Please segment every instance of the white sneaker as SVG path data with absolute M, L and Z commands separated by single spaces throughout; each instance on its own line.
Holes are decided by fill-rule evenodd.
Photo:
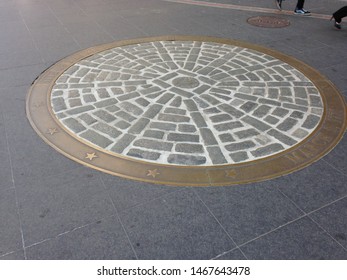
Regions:
M 296 9 L 294 12 L 294 14 L 299 15 L 301 15 L 308 16 L 312 14 L 308 11 L 303 9 Z

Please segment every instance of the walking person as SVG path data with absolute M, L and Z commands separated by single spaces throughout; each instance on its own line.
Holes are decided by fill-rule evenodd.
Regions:
M 298 15 L 302 15 L 307 16 L 312 14 L 308 11 L 304 9 L 304 4 L 305 0 L 298 0 L 296 6 L 295 11 L 294 9 L 294 14 Z M 282 2 L 285 0 L 275 0 L 276 5 L 279 10 L 282 10 Z
M 331 18 L 331 20 L 334 19 L 334 27 L 340 30 L 341 28 L 341 24 L 342 18 L 347 16 L 347 6 L 345 6 L 334 12 Z

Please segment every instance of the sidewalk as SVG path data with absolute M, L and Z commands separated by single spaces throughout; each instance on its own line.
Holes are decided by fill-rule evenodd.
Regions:
M 341 31 L 334 30 L 332 22 L 327 21 L 331 13 L 347 3 L 346 1 L 306 1 L 306 8 L 315 14 L 311 17 L 292 16 L 293 1 L 285 1 L 282 14 L 278 12 L 273 1 L 240 1 L 210 0 L 210 6 L 199 5 L 198 1 L 182 3 L 162 0 L 119 0 L 115 1 L 71 0 L 1 0 L 0 8 L 0 167 L 0 259 L 347 259 L 347 141 L 345 136 L 331 152 L 310 166 L 285 176 L 256 183 L 218 187 L 194 187 L 161 185 L 125 179 L 88 168 L 64 156 L 45 143 L 31 127 L 25 111 L 26 97 L 32 83 L 43 71 L 65 57 L 93 46 L 129 39 L 168 35 L 210 36 L 246 42 L 262 46 L 295 58 L 316 69 L 334 84 L 346 99 L 347 93 L 347 24 L 345 20 Z M 254 16 L 276 16 L 289 20 L 290 26 L 283 28 L 262 28 L 248 24 L 247 19 Z M 246 11 L 245 7 L 257 7 L 252 11 Z

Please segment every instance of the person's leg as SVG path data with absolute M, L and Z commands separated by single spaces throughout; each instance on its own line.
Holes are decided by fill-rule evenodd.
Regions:
M 300 10 L 303 9 L 305 0 L 298 0 L 296 7 L 296 10 Z
M 342 18 L 347 16 L 347 6 L 345 6 L 341 8 L 334 13 L 333 12 L 333 16 L 334 18 L 337 23 L 341 23 L 341 20 Z

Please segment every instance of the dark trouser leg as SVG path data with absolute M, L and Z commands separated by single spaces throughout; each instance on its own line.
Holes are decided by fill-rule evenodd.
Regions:
M 296 8 L 298 10 L 302 9 L 304 6 L 304 4 L 305 0 L 298 0 Z
M 347 6 L 345 6 L 335 12 L 333 15 L 333 18 L 334 16 L 336 22 L 340 23 L 342 18 L 347 16 Z

